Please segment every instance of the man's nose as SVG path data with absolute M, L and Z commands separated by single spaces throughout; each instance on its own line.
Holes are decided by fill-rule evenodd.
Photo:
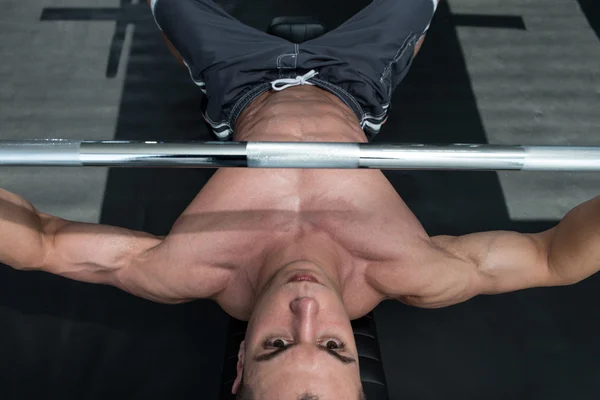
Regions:
M 309 317 L 316 316 L 319 310 L 318 302 L 314 299 L 309 297 L 302 297 L 294 300 L 290 303 L 290 307 L 293 313 L 298 316 L 303 317 Z
M 319 311 L 319 304 L 315 299 L 308 297 L 304 297 L 293 300 L 290 304 L 290 308 L 293 314 L 294 326 L 299 341 L 309 343 L 313 341 L 316 327 L 316 317 Z

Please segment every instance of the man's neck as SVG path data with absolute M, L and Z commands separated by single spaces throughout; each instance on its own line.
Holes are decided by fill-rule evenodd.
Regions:
M 349 270 L 339 267 L 342 265 L 342 261 L 338 255 L 331 249 L 336 246 L 323 243 L 322 239 L 316 238 L 286 248 L 282 248 L 266 257 L 264 263 L 254 278 L 254 291 L 255 297 L 252 302 L 253 304 L 279 273 L 286 273 L 295 269 L 310 270 L 316 274 L 317 278 L 321 278 L 334 288 L 341 294 Z

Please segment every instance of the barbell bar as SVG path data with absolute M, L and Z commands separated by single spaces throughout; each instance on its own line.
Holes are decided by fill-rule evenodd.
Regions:
M 91 166 L 114 167 L 151 167 L 208 168 L 231 167 L 266 168 L 304 168 L 351 169 L 362 168 L 391 170 L 465 170 L 498 171 L 504 170 L 539 171 L 600 172 L 600 147 L 539 146 L 474 144 L 375 144 L 328 142 L 202 142 L 136 141 L 88 141 L 50 139 L 42 140 L 0 141 L 0 166 L 39 166 L 72 167 Z

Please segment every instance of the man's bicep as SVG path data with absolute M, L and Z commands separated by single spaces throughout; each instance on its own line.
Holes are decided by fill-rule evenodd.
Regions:
M 553 232 L 549 231 L 537 234 L 527 234 L 505 231 L 494 231 L 478 233 L 457 237 L 442 236 L 431 238 L 435 243 L 458 257 L 469 261 L 476 269 L 478 277 L 476 281 L 479 286 L 477 290 L 478 294 L 497 294 L 534 287 L 555 285 L 554 277 L 549 268 L 548 261 L 548 240 Z

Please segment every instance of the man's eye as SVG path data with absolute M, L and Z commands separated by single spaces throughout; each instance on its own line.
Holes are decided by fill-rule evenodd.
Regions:
M 336 350 L 340 350 L 345 348 L 345 343 L 335 338 L 331 338 L 321 342 L 320 345 L 328 349 Z M 281 338 L 270 338 L 265 341 L 264 345 L 265 347 L 282 348 L 289 346 L 291 342 Z
M 327 339 L 326 341 L 322 342 L 327 349 L 339 350 L 345 348 L 345 343 L 340 341 L 336 339 L 330 338 L 332 339 Z
M 266 347 L 283 348 L 289 345 L 286 340 L 279 338 L 271 338 L 266 341 Z

